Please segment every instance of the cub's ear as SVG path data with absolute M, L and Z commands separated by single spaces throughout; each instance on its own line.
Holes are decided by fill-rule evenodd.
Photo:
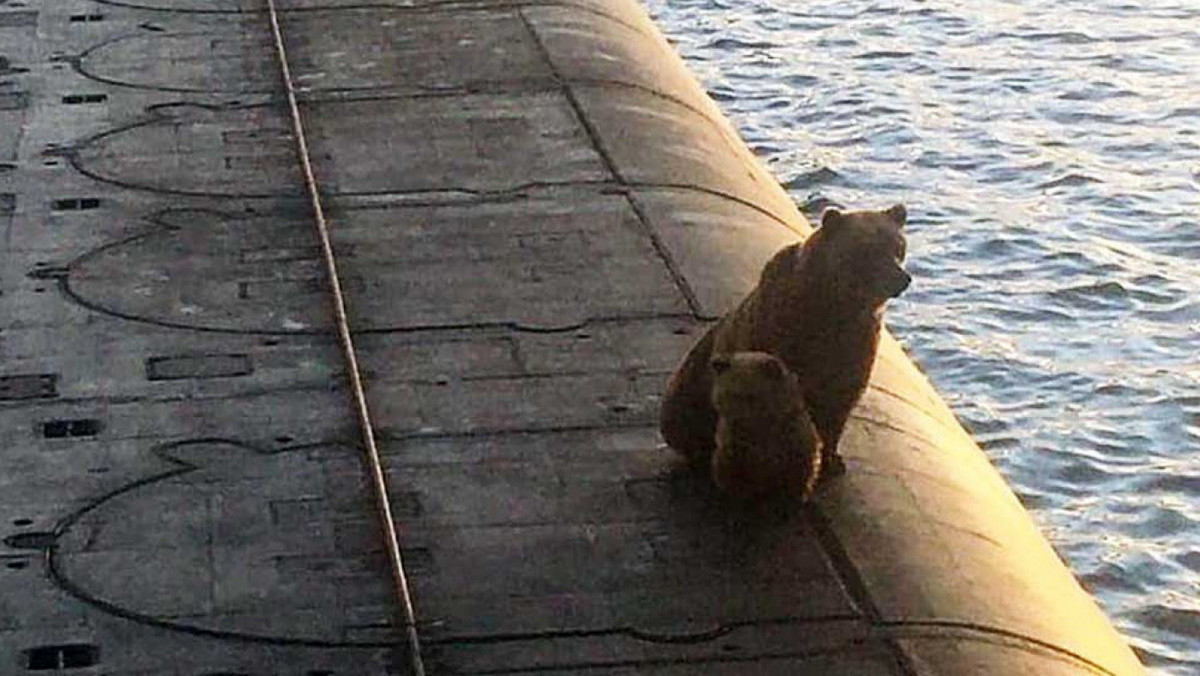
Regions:
M 821 225 L 822 229 L 836 230 L 842 223 L 844 219 L 844 214 L 836 208 L 831 207 L 824 210 L 822 214 Z
M 906 224 L 907 216 L 907 212 L 906 207 L 902 204 L 897 204 L 887 209 L 885 212 L 891 220 L 893 220 L 898 226 L 902 227 Z
M 731 366 L 731 361 L 729 355 L 714 355 L 710 361 L 710 367 L 714 373 L 719 374 L 728 371 Z

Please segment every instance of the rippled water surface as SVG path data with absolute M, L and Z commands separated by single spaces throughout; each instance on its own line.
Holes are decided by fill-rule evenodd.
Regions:
M 1193 0 L 838 1 L 752 0 L 648 0 L 649 9 L 747 139 L 813 217 L 829 201 L 852 207 L 909 204 L 912 287 L 889 311 L 889 322 L 1009 480 L 1063 555 L 1150 666 L 1163 675 L 1200 674 L 1200 2 Z

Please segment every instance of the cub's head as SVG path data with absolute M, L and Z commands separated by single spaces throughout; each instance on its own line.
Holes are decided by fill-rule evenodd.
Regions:
M 766 352 L 738 352 L 729 354 L 716 354 L 709 363 L 714 375 L 712 395 L 714 408 L 722 417 L 741 417 L 766 415 L 791 410 L 794 404 L 792 400 L 798 393 L 794 375 L 780 359 Z
M 902 267 L 906 253 L 906 242 L 902 231 L 907 219 L 906 207 L 898 204 L 885 210 L 842 211 L 832 208 L 825 210 L 822 216 L 821 226 L 814 235 L 810 255 L 822 274 L 834 285 L 833 292 L 837 294 L 840 302 L 847 302 L 863 308 L 877 308 L 889 299 L 899 296 L 910 284 L 912 278 Z

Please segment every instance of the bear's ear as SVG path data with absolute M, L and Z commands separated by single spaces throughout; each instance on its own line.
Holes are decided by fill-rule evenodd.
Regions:
M 823 210 L 821 224 L 822 229 L 836 230 L 842 223 L 844 219 L 844 214 L 836 208 L 831 207 Z
M 887 209 L 885 212 L 892 221 L 902 228 L 906 223 L 907 217 L 907 212 L 906 207 L 902 204 L 897 204 Z
M 713 372 L 717 374 L 721 374 L 729 370 L 731 366 L 731 361 L 729 355 L 714 355 L 710 361 L 710 366 Z
M 778 359 L 771 359 L 764 361 L 765 372 L 774 379 L 782 379 L 786 376 L 788 372 L 783 362 Z

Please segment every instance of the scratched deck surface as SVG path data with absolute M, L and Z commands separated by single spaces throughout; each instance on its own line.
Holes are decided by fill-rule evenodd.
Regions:
M 285 0 L 281 24 L 378 431 L 429 673 L 855 674 L 968 673 L 1000 663 L 1012 674 L 1134 673 L 1124 647 L 1080 593 L 936 397 L 890 344 L 878 378 L 848 436 L 851 475 L 812 512 L 772 516 L 731 511 L 660 449 L 655 419 L 664 380 L 692 340 L 751 285 L 759 265 L 804 224 L 639 11 L 622 0 L 536 4 Z M 347 382 L 269 23 L 260 0 L 0 3 L 0 531 L 0 673 L 52 671 L 121 675 L 402 674 L 409 671 Z M 1007 510 L 999 525 L 972 516 L 973 490 Z M 944 477 L 942 451 L 969 458 Z M 1005 583 L 1003 601 L 979 589 Z M 1066 610 L 1024 612 L 1054 602 Z

